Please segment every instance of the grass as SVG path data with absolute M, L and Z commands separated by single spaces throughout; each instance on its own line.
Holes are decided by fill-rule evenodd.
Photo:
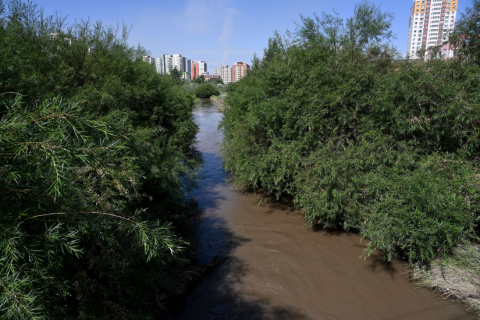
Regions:
M 215 110 L 217 112 L 224 112 L 228 107 L 225 103 L 225 98 L 227 97 L 227 93 L 222 93 L 221 95 L 217 96 L 212 96 L 211 99 L 212 100 L 217 104 L 217 106 Z
M 467 305 L 470 310 L 475 312 L 480 317 L 480 263 L 480 245 L 476 244 L 471 244 L 466 246 L 461 246 L 456 249 L 452 257 L 444 259 L 438 259 L 433 261 L 430 269 L 417 267 L 412 270 L 412 279 L 420 286 L 434 289 L 437 292 L 445 299 L 455 299 Z

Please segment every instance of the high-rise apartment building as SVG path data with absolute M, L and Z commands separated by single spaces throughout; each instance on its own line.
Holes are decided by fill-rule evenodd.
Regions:
M 185 72 L 185 60 L 183 56 L 179 54 L 173 54 L 172 57 L 172 61 L 173 69 L 177 68 L 177 70 L 181 72 Z
M 201 75 L 202 74 L 207 72 L 207 64 L 205 61 L 193 60 L 192 59 L 191 66 L 191 70 L 192 80 Z
M 181 75 L 181 79 L 188 82 L 191 81 L 191 74 L 187 72 L 183 72 Z
M 216 68 L 215 69 L 215 75 L 219 75 L 221 78 L 224 84 L 227 84 L 232 82 L 232 68 L 228 66 L 224 65 L 222 65 Z
M 164 54 L 162 57 L 156 58 L 156 67 L 157 73 L 162 74 L 167 74 L 173 70 L 173 55 Z
M 421 58 L 418 54 L 418 50 L 441 46 L 443 42 L 448 40 L 448 33 L 454 28 L 458 6 L 458 0 L 414 0 L 410 13 L 409 28 L 406 56 L 415 59 Z
M 192 64 L 191 60 L 184 57 L 185 71 L 185 72 L 190 74 L 192 73 L 191 69 L 192 71 Z
M 234 83 L 238 81 L 247 75 L 247 71 L 250 67 L 247 63 L 243 62 L 238 62 L 232 65 L 232 82 Z
M 157 73 L 162 74 L 169 74 L 175 67 L 179 71 L 183 73 L 191 73 L 190 60 L 185 57 L 181 57 L 183 56 L 179 54 L 168 55 L 170 54 L 165 54 L 161 57 L 156 59 L 156 67 Z

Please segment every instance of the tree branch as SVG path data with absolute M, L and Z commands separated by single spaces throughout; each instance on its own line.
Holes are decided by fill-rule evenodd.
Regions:
M 93 214 L 104 215 L 113 217 L 128 221 L 135 224 L 140 225 L 139 223 L 131 219 L 120 216 L 114 214 L 102 212 L 61 212 L 57 213 L 52 213 L 37 215 L 26 219 L 26 221 L 29 220 L 42 217 L 56 215 L 78 214 Z
M 27 95 L 23 95 L 19 93 L 15 92 L 6 92 L 1 94 L 0 93 L 0 97 L 7 94 L 15 94 L 21 96 L 29 96 Z

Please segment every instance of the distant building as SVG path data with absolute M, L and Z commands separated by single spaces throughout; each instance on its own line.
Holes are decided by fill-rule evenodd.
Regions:
M 205 61 L 193 60 L 192 59 L 191 66 L 191 71 L 192 79 L 194 79 L 199 76 L 205 73 L 207 73 L 207 64 Z
M 232 82 L 232 68 L 226 65 L 222 65 L 217 68 L 215 68 L 215 75 L 219 75 L 221 78 L 224 84 L 227 84 Z
M 192 62 L 191 60 L 184 57 L 185 68 L 185 72 L 189 73 L 190 75 L 192 72 Z
M 441 46 L 444 42 L 448 40 L 448 33 L 455 27 L 456 15 L 458 7 L 458 0 L 449 0 L 448 2 L 444 0 L 413 0 L 413 5 L 410 11 L 410 15 L 409 28 L 406 53 L 408 58 L 417 59 L 423 58 L 417 54 L 420 49 L 426 49 L 433 47 Z
M 441 54 L 442 59 L 446 60 L 451 59 L 454 57 L 455 47 L 449 42 L 447 41 L 443 43 L 441 47 Z
M 181 56 L 183 55 L 178 54 L 174 54 L 172 55 L 173 65 L 173 69 L 177 68 L 176 69 L 181 72 L 185 72 L 186 68 L 185 67 L 185 58 Z
M 437 45 L 438 51 L 434 50 L 432 48 L 425 53 L 425 58 L 426 60 L 430 59 L 435 52 L 437 53 L 437 56 L 433 58 L 446 60 L 454 58 L 455 48 L 450 42 L 446 41 L 444 43 L 438 46 Z
M 74 38 L 66 37 L 65 36 L 59 33 L 50 33 L 49 36 L 51 41 L 56 40 L 61 38 L 71 46 L 74 41 L 78 41 L 78 38 Z M 62 37 L 63 36 L 63 39 Z
M 189 81 L 187 82 L 191 81 L 191 74 L 188 72 L 182 72 L 182 76 L 181 79 L 185 81 Z
M 143 55 L 142 60 L 154 66 L 155 66 L 155 58 L 152 57 L 148 55 L 144 56 Z
M 220 75 L 204 75 L 205 81 L 217 81 L 221 80 L 221 79 Z
M 250 67 L 247 63 L 243 62 L 238 62 L 232 65 L 232 82 L 234 83 L 242 79 L 243 77 L 247 75 L 247 72 Z
M 171 72 L 175 68 L 181 72 L 186 72 L 190 73 L 190 68 L 188 65 L 190 62 L 190 60 L 180 54 L 175 54 L 171 55 L 165 54 L 161 57 L 156 59 L 156 67 L 157 73 L 162 74 L 167 74 Z
M 49 36 L 50 36 L 50 40 L 55 40 L 59 38 L 60 37 L 60 33 L 50 33 Z
M 173 57 L 172 55 L 164 54 L 162 57 L 156 58 L 156 69 L 157 73 L 166 75 L 167 74 L 173 70 Z

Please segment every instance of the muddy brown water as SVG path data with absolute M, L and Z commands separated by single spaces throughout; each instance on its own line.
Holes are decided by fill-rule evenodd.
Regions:
M 202 153 L 205 163 L 202 171 L 204 188 L 196 191 L 194 195 L 203 214 L 198 224 L 195 244 L 195 254 L 201 265 L 210 262 L 213 258 L 228 255 L 228 259 L 198 283 L 177 310 L 169 315 L 168 319 L 196 320 L 213 319 L 329 319 L 396 319 L 449 320 L 474 319 L 461 304 L 441 299 L 430 290 L 417 288 L 406 279 L 407 265 L 401 261 L 386 264 L 380 255 L 374 255 L 366 260 L 360 257 L 366 245 L 358 235 L 342 232 L 312 231 L 303 222 L 301 213 L 290 205 L 276 202 L 262 206 L 258 205 L 259 197 L 250 193 L 234 191 L 225 181 L 227 177 L 223 169 L 220 153 L 221 133 L 217 129 L 222 114 L 214 112 L 215 105 L 210 100 L 203 100 L 194 113 L 200 128 L 197 138 L 197 148 Z

